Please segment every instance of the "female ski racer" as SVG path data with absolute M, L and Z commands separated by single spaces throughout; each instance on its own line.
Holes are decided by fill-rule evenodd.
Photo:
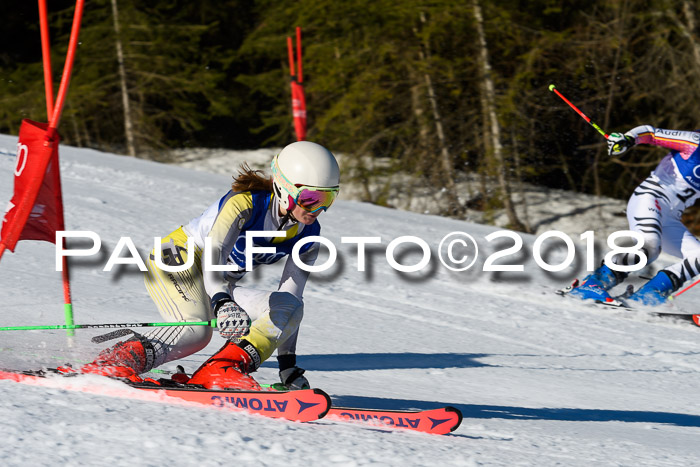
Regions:
M 700 273 L 700 241 L 681 223 L 681 215 L 686 208 L 693 205 L 700 195 L 700 132 L 659 129 L 649 125 L 641 125 L 623 134 L 613 133 L 608 138 L 608 151 L 611 156 L 620 156 L 637 144 L 646 144 L 664 147 L 670 150 L 648 177 L 636 188 L 627 205 L 627 216 L 630 229 L 640 234 L 644 240 L 644 245 L 641 249 L 647 258 L 647 264 L 656 260 L 662 250 L 682 260 L 660 271 L 651 279 L 626 299 L 631 302 L 644 305 L 655 306 L 661 304 L 686 281 Z M 572 289 L 570 293 L 583 299 L 592 299 L 603 301 L 611 299 L 607 291 L 624 281 L 628 273 L 614 271 L 604 264 L 583 280 L 581 286 Z M 640 258 L 633 254 L 618 254 L 612 257 L 612 263 L 619 265 L 638 264 Z
M 304 141 L 289 144 L 271 161 L 272 177 L 268 178 L 244 165 L 231 190 L 202 214 L 163 239 L 160 251 L 153 250 L 147 263 L 146 288 L 164 319 L 174 322 L 217 320 L 219 334 L 228 341 L 192 375 L 188 382 L 210 388 L 260 389 L 257 383 L 250 375 L 277 349 L 280 381 L 290 389 L 309 388 L 303 369 L 296 366 L 296 349 L 298 330 L 303 314 L 302 294 L 308 275 L 288 256 L 277 291 L 267 291 L 238 285 L 247 267 L 271 264 L 290 254 L 298 242 L 321 233 L 317 217 L 331 206 L 339 191 L 339 167 L 332 153 L 319 144 Z M 137 335 L 100 353 L 94 362 L 83 366 L 80 371 L 139 380 L 138 375 L 168 362 L 183 358 L 201 350 L 210 342 L 214 330 L 206 326 L 157 328 L 142 335 Z M 282 237 L 254 237 L 253 246 L 260 248 L 274 248 L 274 253 L 255 251 L 250 266 L 246 261 L 246 233 L 255 231 L 279 231 Z M 188 263 L 188 238 L 194 241 L 194 260 L 188 269 L 178 272 L 168 272 L 157 266 L 154 255 L 161 255 L 163 265 L 182 266 Z M 318 242 L 306 241 L 299 251 L 299 258 L 307 265 L 313 264 L 318 254 Z M 186 375 L 180 375 L 179 382 L 187 381 Z

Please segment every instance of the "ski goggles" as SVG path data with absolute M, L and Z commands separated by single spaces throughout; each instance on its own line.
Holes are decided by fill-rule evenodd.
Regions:
M 279 167 L 277 156 L 275 156 L 271 164 L 272 173 L 275 180 L 287 193 L 292 203 L 311 213 L 321 210 L 327 210 L 333 203 L 339 192 L 339 187 L 319 187 L 299 185 L 295 185 L 289 180 L 284 175 Z
M 316 212 L 322 209 L 325 211 L 332 205 L 339 192 L 339 187 L 327 188 L 302 186 L 298 188 L 299 192 L 294 200 L 296 205 L 309 212 L 312 213 Z

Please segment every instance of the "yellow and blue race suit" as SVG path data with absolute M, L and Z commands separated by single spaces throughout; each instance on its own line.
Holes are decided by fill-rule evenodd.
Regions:
M 295 355 L 299 324 L 303 315 L 302 295 L 309 273 L 298 267 L 290 256 L 292 249 L 303 238 L 320 235 L 319 221 L 309 225 L 294 222 L 284 225 L 272 193 L 265 191 L 235 192 L 231 191 L 187 224 L 177 229 L 162 240 L 160 251 L 153 250 L 147 264 L 146 287 L 162 316 L 168 321 L 206 321 L 214 318 L 212 303 L 224 298 L 231 298 L 247 312 L 253 322 L 250 333 L 245 339 L 255 346 L 263 362 L 277 349 L 279 355 Z M 212 337 L 212 328 L 203 326 L 157 328 L 143 335 L 153 344 L 155 351 L 155 366 L 190 355 L 206 347 Z M 259 247 L 275 247 L 275 253 L 253 254 L 251 269 L 287 258 L 277 291 L 269 291 L 239 286 L 238 282 L 246 275 L 245 236 L 248 231 L 283 231 L 284 237 L 256 237 L 253 243 Z M 186 265 L 188 257 L 187 244 L 189 238 L 193 240 L 195 260 L 192 266 L 181 272 L 167 272 L 156 266 L 154 255 L 159 254 L 166 265 Z M 308 265 L 313 265 L 318 253 L 318 242 L 308 242 L 300 248 L 300 260 Z M 210 257 L 214 265 L 227 265 L 227 271 L 206 270 L 204 250 L 207 237 L 211 243 Z

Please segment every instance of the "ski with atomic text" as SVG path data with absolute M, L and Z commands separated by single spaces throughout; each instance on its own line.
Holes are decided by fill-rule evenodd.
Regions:
M 131 383 L 124 380 L 124 385 L 103 385 L 95 376 L 75 373 L 64 375 L 52 370 L 26 371 L 0 370 L 0 379 L 10 380 L 30 385 L 65 389 L 107 396 L 132 398 L 171 403 L 191 403 L 228 410 L 249 412 L 273 418 L 281 418 L 294 421 L 306 422 L 320 419 L 326 415 L 330 407 L 330 397 L 320 389 L 309 389 L 293 391 L 254 391 L 212 390 L 192 386 L 174 387 L 164 387 L 154 384 Z M 88 384 L 91 378 L 97 384 Z
M 414 411 L 386 410 L 332 407 L 325 418 L 338 420 L 369 423 L 380 427 L 397 428 L 418 431 L 426 433 L 443 435 L 455 431 L 460 425 L 462 421 L 462 413 L 454 407 L 449 406 L 430 410 Z

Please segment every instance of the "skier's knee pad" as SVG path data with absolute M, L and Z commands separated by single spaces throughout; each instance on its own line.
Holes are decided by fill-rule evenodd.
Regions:
M 299 323 L 303 317 L 303 303 L 299 298 L 288 292 L 274 292 L 270 295 L 269 302 L 270 314 L 273 322 L 277 321 L 281 323 L 285 321 L 289 323 L 295 322 Z

